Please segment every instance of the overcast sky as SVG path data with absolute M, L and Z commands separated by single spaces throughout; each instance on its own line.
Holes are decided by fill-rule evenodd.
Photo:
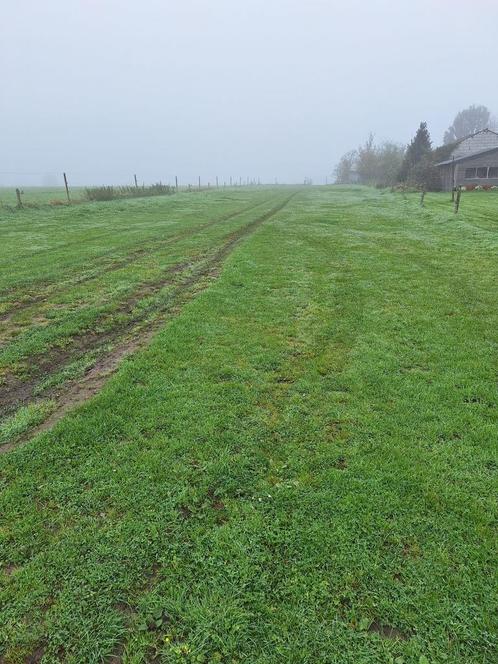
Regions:
M 485 104 L 498 114 L 496 67 L 498 60 L 498 0 L 397 0 L 103 0 L 2 0 L 0 50 L 0 184 L 52 184 L 64 169 L 74 184 L 127 182 L 136 172 L 140 180 L 167 182 L 177 174 L 184 183 L 202 175 L 203 181 L 248 176 L 268 181 L 297 182 L 308 176 L 320 184 L 331 171 L 341 154 L 362 141 L 371 130 L 379 140 L 409 141 L 420 121 L 426 120 L 437 144 L 457 111 L 473 103 Z

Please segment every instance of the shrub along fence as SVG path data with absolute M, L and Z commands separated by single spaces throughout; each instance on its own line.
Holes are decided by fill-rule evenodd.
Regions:
M 85 189 L 85 199 L 92 201 L 107 201 L 115 199 L 131 198 L 138 197 L 175 194 L 176 188 L 169 185 L 165 185 L 161 183 L 157 183 L 149 186 L 119 186 L 121 187 L 108 186 L 94 187 Z

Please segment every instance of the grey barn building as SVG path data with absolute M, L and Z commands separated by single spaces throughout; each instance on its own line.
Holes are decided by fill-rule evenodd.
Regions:
M 449 159 L 437 164 L 441 172 L 443 191 L 450 191 L 457 186 L 482 186 L 487 187 L 498 186 L 498 133 L 485 129 L 459 141 L 451 154 Z

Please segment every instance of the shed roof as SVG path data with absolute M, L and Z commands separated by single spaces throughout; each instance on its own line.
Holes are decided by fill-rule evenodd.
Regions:
M 493 148 L 489 148 L 485 150 L 478 152 L 471 153 L 463 156 L 450 159 L 436 164 L 436 166 L 442 166 L 449 165 L 455 163 L 461 162 L 472 159 L 476 157 L 482 156 L 493 153 L 498 151 L 498 146 Z
M 484 133 L 490 133 L 498 136 L 498 132 L 488 128 L 485 128 L 470 134 L 458 139 L 455 141 L 455 145 L 457 145 L 469 139 Z

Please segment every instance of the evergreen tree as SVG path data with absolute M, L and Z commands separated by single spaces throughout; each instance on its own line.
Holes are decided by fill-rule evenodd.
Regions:
M 431 154 L 431 148 L 432 144 L 426 121 L 421 123 L 415 136 L 407 148 L 403 162 L 399 174 L 399 179 L 402 183 L 409 179 L 410 172 L 414 167 Z

